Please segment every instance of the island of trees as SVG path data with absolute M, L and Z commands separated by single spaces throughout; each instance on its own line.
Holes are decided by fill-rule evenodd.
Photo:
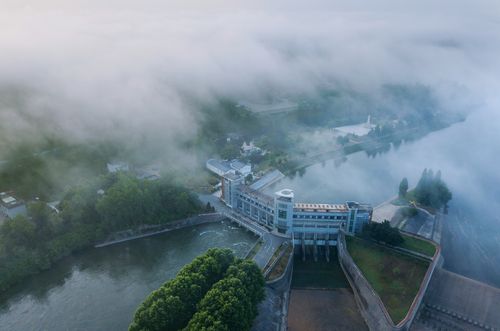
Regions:
M 6 220 L 0 228 L 0 291 L 5 290 L 24 277 L 49 268 L 53 263 L 77 250 L 92 246 L 96 241 L 104 239 L 107 235 L 115 231 L 140 227 L 145 225 L 166 223 L 173 220 L 184 218 L 202 211 L 204 207 L 196 197 L 186 189 L 175 184 L 173 180 L 165 178 L 155 181 L 142 181 L 126 173 L 118 173 L 100 177 L 72 189 L 65 195 L 58 207 L 59 212 L 55 212 L 42 202 L 31 203 L 28 207 L 28 216 L 19 215 L 13 219 Z
M 452 194 L 447 185 L 441 178 L 441 172 L 439 171 L 434 174 L 433 169 L 424 169 L 424 170 L 414 190 L 408 191 L 408 180 L 404 177 L 399 186 L 399 197 L 408 201 L 417 203 L 423 207 L 438 210 L 447 206 L 448 202 L 452 199 Z
M 257 306 L 264 298 L 264 278 L 258 266 L 252 261 L 235 258 L 230 249 L 210 249 L 204 254 L 196 258 L 189 264 L 183 267 L 174 279 L 168 281 L 158 289 L 152 292 L 138 308 L 128 331 L 146 331 L 175 330 L 197 331 L 201 330 L 210 331 L 250 330 L 254 319 L 257 315 Z

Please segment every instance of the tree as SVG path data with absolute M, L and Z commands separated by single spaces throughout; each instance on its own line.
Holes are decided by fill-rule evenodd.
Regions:
M 441 173 L 442 172 L 438 171 L 435 176 L 431 169 L 424 169 L 421 177 L 415 189 L 415 195 L 416 199 L 421 205 L 438 209 L 446 205 L 452 198 L 452 194 L 448 188 L 446 184 L 441 178 Z
M 258 304 L 264 299 L 264 278 L 259 268 L 253 261 L 247 260 L 239 260 L 228 268 L 226 275 L 223 279 L 216 283 L 211 290 L 207 292 L 200 304 L 197 312 L 190 321 L 186 329 L 187 331 L 210 330 L 250 330 L 254 320 L 258 313 L 257 308 Z
M 204 254 L 195 258 L 192 262 L 181 269 L 175 278 L 167 282 L 158 289 L 152 292 L 138 308 L 129 329 L 131 331 L 146 331 L 179 330 L 185 327 L 195 312 L 198 304 L 215 283 L 222 279 L 230 265 L 234 263 L 235 258 L 230 249 L 210 249 Z
M 247 174 L 249 175 L 245 176 L 245 183 L 249 184 L 250 183 L 251 183 L 253 179 L 253 175 L 251 174 Z
M 408 181 L 406 177 L 402 179 L 399 186 L 399 197 L 403 198 L 407 196 L 406 195 L 408 190 Z
M 28 217 L 22 216 L 4 222 L 0 228 L 0 292 L 25 277 L 48 268 L 56 261 L 80 249 L 90 246 L 111 232 L 125 228 L 129 229 L 145 224 L 156 224 L 186 217 L 202 211 L 203 206 L 196 196 L 183 187 L 177 185 L 167 178 L 156 181 L 141 181 L 127 173 L 113 174 L 83 183 L 67 192 L 59 205 L 60 213 L 56 214 L 41 202 L 31 203 L 28 207 Z M 96 192 L 101 189 L 106 192 L 103 196 Z
M 365 238 L 369 238 L 378 241 L 383 242 L 390 245 L 396 246 L 402 244 L 404 241 L 404 239 L 397 228 L 391 227 L 390 222 L 385 220 L 381 223 L 371 222 L 363 227 L 362 234 Z

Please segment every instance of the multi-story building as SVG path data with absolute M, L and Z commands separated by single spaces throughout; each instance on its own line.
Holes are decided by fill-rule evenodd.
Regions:
M 244 184 L 243 175 L 225 174 L 222 180 L 222 194 L 221 198 L 225 204 L 237 212 L 266 227 L 271 230 L 292 238 L 295 244 L 318 245 L 336 245 L 337 236 L 340 229 L 348 233 L 359 233 L 362 229 L 364 224 L 370 222 L 372 214 L 371 206 L 351 201 L 339 204 L 305 203 L 295 202 L 294 192 L 289 189 L 283 189 L 277 192 L 272 196 L 263 192 L 264 185 L 260 185 L 258 182 L 248 186 Z M 259 187 L 258 191 L 251 187 Z

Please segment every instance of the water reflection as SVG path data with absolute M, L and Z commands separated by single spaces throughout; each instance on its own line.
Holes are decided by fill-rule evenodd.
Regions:
M 272 192 L 285 187 L 294 189 L 297 201 L 326 203 L 354 200 L 370 203 L 374 206 L 396 195 L 399 183 L 403 177 L 407 177 L 411 186 L 416 184 L 424 168 L 430 168 L 441 171 L 453 194 L 443 231 L 443 253 L 445 260 L 445 268 L 472 278 L 500 287 L 500 201 L 500 173 L 497 166 L 500 153 L 500 131 L 496 120 L 492 117 L 492 113 L 484 111 L 473 114 L 465 121 L 443 130 L 431 133 L 418 140 L 410 139 L 376 151 L 355 153 L 347 156 L 347 160 L 331 160 L 308 167 L 302 175 L 287 178 L 268 190 Z
M 0 297 L 0 330 L 125 330 L 128 325 L 137 306 L 150 292 L 175 275 L 182 266 L 210 247 L 229 247 L 239 256 L 246 252 L 256 240 L 254 236 L 241 229 L 226 223 L 217 223 L 181 230 L 158 236 L 141 239 L 99 249 L 90 249 L 65 259 L 49 270 L 32 277 Z

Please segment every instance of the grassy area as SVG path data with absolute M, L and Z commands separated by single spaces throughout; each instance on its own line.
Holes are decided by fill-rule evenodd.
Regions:
M 274 252 L 272 256 L 266 265 L 263 269 L 263 272 L 266 272 L 278 257 L 286 248 L 287 250 L 288 244 L 286 243 L 282 243 Z
M 404 241 L 399 247 L 414 251 L 428 256 L 430 257 L 434 256 L 435 250 L 436 252 L 436 248 L 434 245 L 427 241 L 410 236 L 402 234 Z
M 290 256 L 293 252 L 293 247 L 292 245 L 288 245 L 285 252 L 280 258 L 267 277 L 267 280 L 273 280 L 281 276 L 285 269 L 287 265 Z
M 324 289 L 349 288 L 349 285 L 338 262 L 336 251 L 332 250 L 329 263 L 324 260 L 320 260 L 316 262 L 311 258 L 306 259 L 306 261 L 302 261 L 301 256 L 296 256 L 294 262 L 292 284 L 292 288 L 299 289 L 308 289 L 319 288 Z
M 405 317 L 410 306 L 420 287 L 421 282 L 425 274 L 428 267 L 428 263 L 397 252 L 388 248 L 384 248 L 363 239 L 348 236 L 346 239 L 349 252 L 353 259 L 382 300 L 392 319 L 396 324 Z
M 251 250 L 248 254 L 247 259 L 253 259 L 253 258 L 257 253 L 259 251 L 263 244 L 263 240 L 261 239 L 258 240 L 258 241 Z

